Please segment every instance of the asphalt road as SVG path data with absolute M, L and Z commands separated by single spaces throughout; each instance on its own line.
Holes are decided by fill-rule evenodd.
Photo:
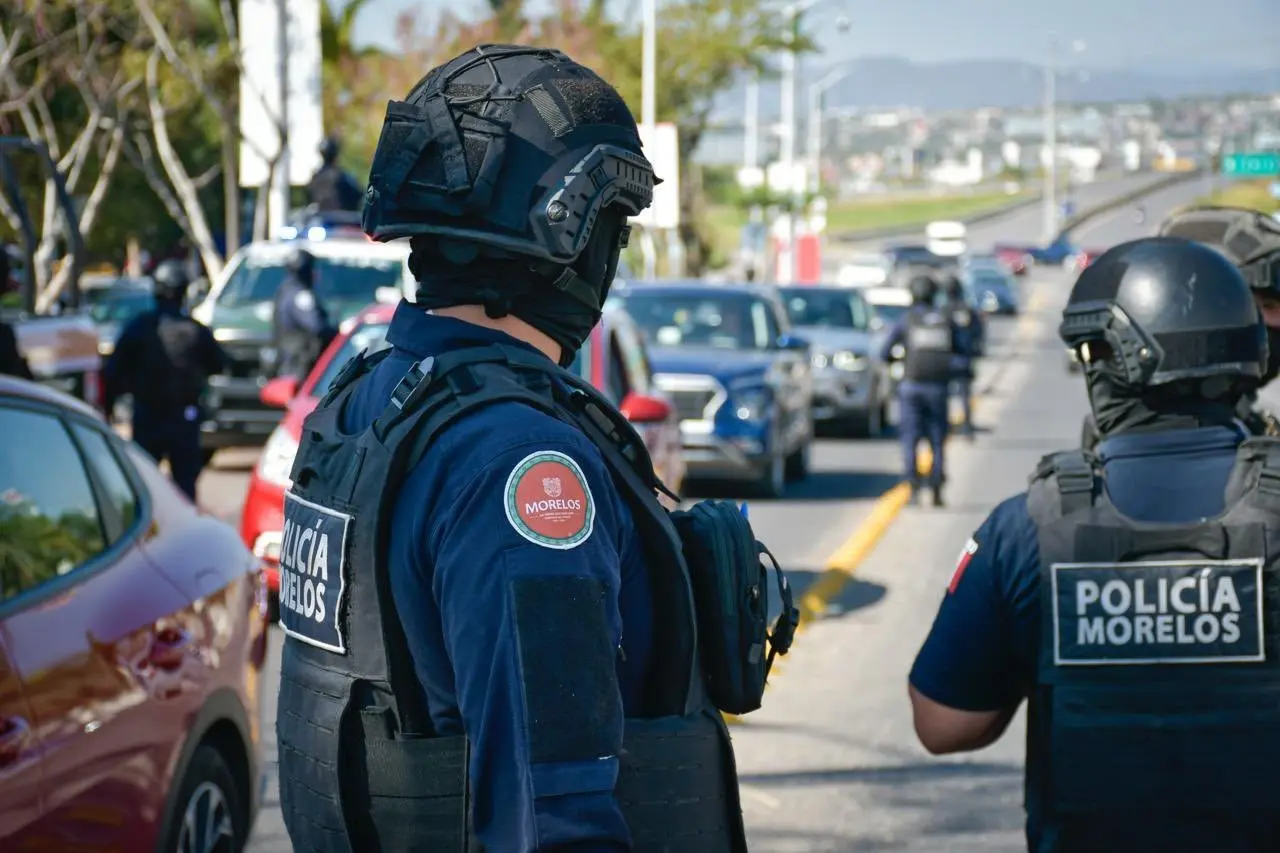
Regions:
M 1024 313 L 1020 318 L 992 321 L 988 357 L 979 367 L 977 420 L 981 431 L 975 442 L 952 441 L 947 452 L 950 482 L 947 509 L 908 508 L 900 512 L 868 555 L 856 553 L 860 534 L 872 516 L 884 516 L 882 497 L 901 477 L 900 455 L 894 440 L 821 439 L 815 447 L 812 475 L 777 501 L 750 501 L 750 518 L 800 593 L 834 563 L 853 570 L 852 577 L 828 600 L 776 673 L 764 707 L 733 727 L 752 853 L 879 851 L 1002 853 L 1021 849 L 1022 722 L 1020 718 L 1000 743 L 968 759 L 930 758 L 914 741 L 905 693 L 905 676 L 937 606 L 962 544 L 997 501 L 1021 489 L 1041 455 L 1076 442 L 1086 403 L 1079 377 L 1067 376 L 1056 334 L 1057 316 L 1071 283 L 1062 270 L 1040 270 L 1023 280 Z M 280 636 L 273 636 L 263 694 L 268 782 L 266 799 L 250 844 L 249 853 L 281 853 L 291 850 L 278 812 L 274 731 Z M 224 452 L 200 481 L 201 504 L 236 524 L 255 451 Z M 1145 233 L 1129 214 L 1105 218 L 1081 230 L 1081 245 L 1106 246 Z M 1202 194 L 1196 187 L 1179 187 L 1147 201 L 1148 221 L 1154 224 L 1168 208 Z M 1019 214 L 1035 222 L 1036 210 Z

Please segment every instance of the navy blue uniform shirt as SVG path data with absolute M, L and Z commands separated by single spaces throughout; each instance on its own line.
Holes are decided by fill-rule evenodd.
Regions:
M 965 552 L 972 552 L 968 562 L 957 568 L 930 632 L 911 669 L 910 683 L 926 697 L 952 708 L 977 712 L 1009 709 L 1026 697 L 1035 677 L 1040 636 L 1039 553 L 1036 528 L 1028 512 L 1026 492 L 1001 502 L 974 534 Z M 1190 522 L 1223 512 L 1224 492 L 1236 458 L 1236 447 L 1246 436 L 1243 428 L 1212 427 L 1156 433 L 1131 433 L 1107 439 L 1096 448 L 1105 468 L 1105 486 L 1112 502 L 1121 513 L 1137 521 L 1173 523 Z M 1029 823 L 1028 834 L 1035 836 L 1035 828 Z
M 486 849 L 511 853 L 539 850 L 625 851 L 631 838 L 614 796 L 624 713 L 638 710 L 651 655 L 653 618 L 649 576 L 630 511 L 615 488 L 599 450 L 576 428 L 522 404 L 505 402 L 482 409 L 448 426 L 407 479 L 393 513 L 388 568 L 392 590 L 437 734 L 468 736 L 472 750 L 469 771 L 476 833 Z M 531 662 L 521 651 L 533 632 L 554 639 L 566 614 L 546 613 L 544 622 L 521 613 L 515 591 L 522 582 L 586 577 L 602 584 L 608 637 L 601 637 L 613 664 L 597 680 L 607 687 L 604 695 L 591 696 L 555 686 L 600 657 L 580 644 L 554 644 L 554 652 Z M 396 384 L 418 359 L 450 350 L 493 343 L 526 346 L 503 333 L 429 313 L 403 302 L 395 313 L 387 336 L 393 351 L 358 388 L 344 414 L 344 431 L 364 429 L 383 411 Z M 573 736 L 608 748 L 589 760 L 553 761 L 546 745 L 566 738 L 560 713 L 539 719 L 527 711 L 551 685 L 567 719 L 591 721 Z M 566 542 L 546 519 L 524 514 L 530 500 L 559 497 L 584 499 L 591 516 L 584 535 Z

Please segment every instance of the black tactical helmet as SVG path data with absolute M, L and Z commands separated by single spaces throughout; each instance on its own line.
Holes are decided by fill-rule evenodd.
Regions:
M 338 139 L 333 136 L 328 136 L 321 144 L 319 148 L 319 153 L 324 163 L 330 163 L 337 159 L 340 149 L 340 144 Z
M 512 45 L 483 44 L 430 71 L 403 100 L 390 102 L 371 168 L 362 227 L 374 240 L 385 241 L 413 235 L 431 235 L 476 247 L 488 256 L 536 260 L 550 279 L 576 260 L 587 244 L 600 211 L 613 204 L 632 216 L 651 205 L 656 179 L 642 149 L 635 121 L 624 101 L 608 83 L 558 50 Z
M 1154 386 L 1190 379 L 1217 377 L 1241 377 L 1256 385 L 1267 365 L 1267 337 L 1251 292 L 1239 271 L 1224 256 L 1199 243 L 1172 237 L 1154 237 L 1123 243 L 1108 250 L 1080 274 L 1071 293 L 1059 331 L 1062 340 L 1090 365 L 1090 353 L 1079 349 L 1085 344 L 1106 342 L 1106 359 L 1091 359 L 1116 372 L 1119 379 L 1134 387 Z
M 312 281 L 315 260 L 313 255 L 304 249 L 298 248 L 290 252 L 286 259 L 285 264 L 287 270 L 303 283 L 309 285 Z
M 1237 207 L 1203 206 L 1180 210 L 1165 220 L 1158 231 L 1161 236 L 1179 237 L 1205 244 L 1221 253 L 1240 269 L 1252 289 L 1280 296 L 1280 221 L 1257 210 Z
M 952 273 L 948 273 L 943 280 L 943 289 L 946 295 L 952 298 L 959 298 L 964 296 L 964 288 L 961 279 L 956 275 Z
M 938 292 L 938 284 L 932 276 L 918 274 L 911 278 L 908 285 L 913 301 L 917 304 L 929 304 L 935 300 Z
M 159 263 L 152 274 L 152 278 L 156 295 L 162 298 L 183 298 L 191 281 L 184 264 L 180 260 L 170 259 Z

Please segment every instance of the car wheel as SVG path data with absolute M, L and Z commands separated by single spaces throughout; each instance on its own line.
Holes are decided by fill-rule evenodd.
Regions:
M 784 455 L 777 453 L 769 458 L 760 472 L 756 484 L 756 490 L 761 498 L 779 498 L 784 494 L 787 478 L 787 461 Z
M 239 790 L 231 769 L 217 749 L 207 743 L 197 748 L 182 780 L 175 802 L 175 812 L 169 821 L 170 833 L 162 849 L 166 853 L 241 853 L 247 840 L 247 792 Z
M 785 478 L 787 482 L 795 482 L 803 480 L 808 476 L 810 465 L 811 442 L 807 441 L 785 459 Z

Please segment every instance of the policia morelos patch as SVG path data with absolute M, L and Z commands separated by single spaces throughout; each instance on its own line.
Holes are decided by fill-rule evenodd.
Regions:
M 1052 564 L 1055 665 L 1202 664 L 1261 661 L 1265 660 L 1262 602 L 1262 559 L 1116 563 Z
M 287 492 L 285 497 L 283 539 L 280 555 L 280 625 L 286 634 L 301 641 L 338 654 L 346 654 L 346 642 L 340 618 L 340 608 L 346 584 L 346 541 L 352 516 L 311 502 Z
M 525 539 L 545 547 L 564 550 L 575 548 L 588 539 L 592 532 L 595 518 L 594 503 L 584 474 L 575 460 L 562 452 L 545 450 L 529 454 L 514 467 L 507 480 L 504 495 L 505 514 L 512 527 Z

